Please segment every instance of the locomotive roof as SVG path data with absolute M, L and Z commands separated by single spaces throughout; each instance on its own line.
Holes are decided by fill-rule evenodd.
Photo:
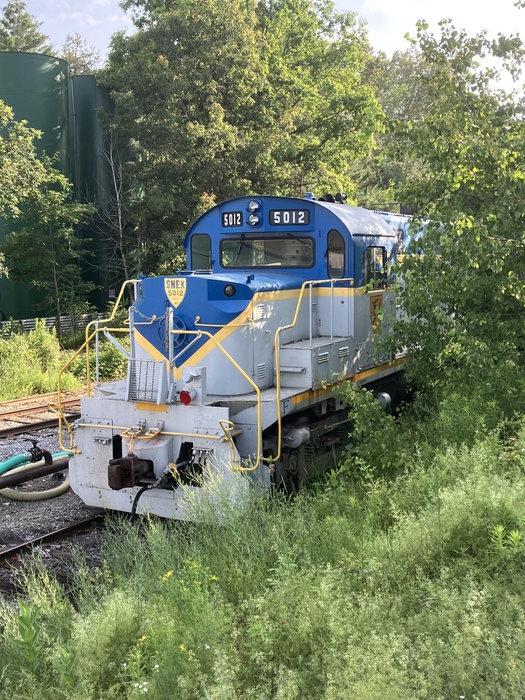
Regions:
M 396 237 L 396 233 L 390 225 L 386 222 L 384 217 L 370 210 L 355 206 L 318 200 L 289 197 L 267 196 L 244 196 L 230 199 L 217 204 L 194 221 L 187 231 L 185 244 L 190 236 L 212 213 L 237 204 L 244 207 L 245 203 L 251 200 L 261 200 L 271 204 L 269 205 L 296 208 L 300 205 L 317 208 L 318 216 L 323 216 L 324 212 L 319 212 L 319 209 L 325 210 L 341 222 L 342 226 L 353 236 L 369 236 Z M 242 230 L 243 235 L 257 233 L 261 230 L 256 228 L 248 231 Z M 333 224 L 329 223 L 323 228 L 332 228 Z M 316 226 L 320 226 L 322 222 L 318 220 Z M 237 232 L 232 230 L 227 233 L 233 234 Z
M 353 235 L 379 235 L 387 237 L 395 237 L 396 235 L 391 226 L 380 216 L 376 213 L 360 207 L 343 204 L 315 201 L 314 204 L 329 210 L 342 222 Z

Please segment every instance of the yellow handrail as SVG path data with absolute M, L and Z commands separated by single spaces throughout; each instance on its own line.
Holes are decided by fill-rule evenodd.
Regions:
M 254 319 L 249 319 L 247 323 L 242 323 L 236 324 L 232 323 L 224 324 L 208 324 L 200 322 L 200 316 L 196 316 L 194 323 L 196 327 L 222 328 L 226 328 L 249 327 L 255 325 Z
M 107 319 L 95 320 L 87 324 L 85 331 L 85 341 L 81 349 L 86 348 L 86 387 L 87 395 L 89 396 L 91 392 L 91 383 L 89 359 L 89 342 L 95 336 L 89 336 L 89 330 L 90 326 L 98 325 L 108 323 L 114 320 L 117 311 L 127 286 L 136 284 L 141 280 L 133 279 L 131 280 L 127 280 L 123 283 L 110 315 Z
M 172 431 L 167 431 L 158 429 L 154 432 L 140 436 L 138 431 L 136 434 L 138 439 L 150 439 L 159 435 L 165 435 L 179 437 L 202 438 L 209 440 L 221 440 L 223 436 L 217 435 L 205 435 L 197 433 L 193 433 Z M 97 428 L 101 430 L 108 429 L 125 431 L 121 434 L 127 433 L 126 437 L 130 435 L 133 431 L 133 426 L 105 425 L 78 422 L 76 426 L 86 428 Z
M 233 441 L 233 436 L 236 434 L 240 434 L 242 430 L 236 430 L 236 426 L 232 421 L 228 420 L 219 420 L 219 424 L 223 431 L 224 435 L 224 439 L 227 440 L 230 446 L 232 458 L 231 460 L 232 464 L 232 469 L 235 469 L 234 465 L 235 459 L 235 444 Z
M 334 285 L 346 282 L 354 283 L 353 278 L 343 278 L 341 279 L 307 280 L 302 284 L 292 322 L 277 329 L 274 338 L 274 344 L 276 371 L 276 407 L 278 430 L 278 448 L 277 455 L 272 456 L 272 461 L 278 461 L 282 455 L 282 444 L 281 386 L 280 375 L 279 342 L 281 333 L 292 328 L 296 325 L 306 288 L 321 284 L 330 284 L 333 290 Z M 253 467 L 232 467 L 232 469 L 249 472 L 254 471 L 259 467 L 263 459 L 262 452 L 262 429 L 261 394 L 258 386 L 209 331 L 201 330 L 176 329 L 171 331 L 171 335 L 191 335 L 199 337 L 204 336 L 216 346 L 247 381 L 252 387 L 256 394 L 257 400 L 257 458 Z M 58 377 L 57 403 L 60 407 L 61 395 L 60 381 L 63 373 L 85 348 L 86 349 L 87 381 L 87 393 L 90 394 L 89 344 L 104 328 L 96 328 L 89 336 L 88 329 L 90 325 L 110 322 L 114 318 L 126 287 L 130 284 L 136 284 L 139 280 L 129 280 L 123 284 L 114 306 L 112 314 L 105 320 L 90 322 L 86 328 L 86 340 L 60 371 Z M 226 438 L 232 448 L 232 455 L 234 449 L 230 433 L 232 429 L 224 429 L 222 423 L 220 423 Z M 62 425 L 62 415 L 59 411 L 59 424 L 60 446 L 63 450 L 61 431 Z M 109 332 L 128 332 L 128 329 L 105 329 Z M 177 434 L 160 431 L 154 434 Z M 71 446 L 70 450 L 80 453 Z M 196 322 L 201 319 L 197 317 Z
M 176 329 L 171 334 L 183 334 L 199 336 L 205 336 L 212 341 L 255 390 L 257 397 L 257 411 L 258 433 L 257 458 L 255 465 L 251 467 L 232 466 L 232 469 L 240 471 L 253 471 L 259 467 L 262 458 L 261 407 L 261 398 L 259 388 L 226 350 L 220 344 L 213 335 L 206 331 L 200 330 L 184 330 Z M 96 328 L 86 339 L 83 344 L 60 370 L 57 379 L 57 400 L 59 423 L 59 440 L 61 449 L 68 449 L 76 454 L 80 454 L 79 450 L 74 447 L 72 433 L 68 428 L 71 444 L 69 448 L 65 448 L 62 443 L 62 423 L 65 419 L 60 409 L 61 401 L 61 382 L 63 374 L 72 363 L 85 349 L 86 353 L 90 343 L 98 334 L 105 331 L 128 333 L 130 329 L 122 328 Z M 151 438 L 160 434 L 187 437 L 203 437 L 200 435 L 187 433 L 159 430 L 147 436 L 140 437 L 133 435 L 139 439 Z M 129 434 L 131 427 L 117 426 L 112 425 L 107 428 L 123 430 Z M 231 446 L 230 429 L 226 430 L 220 421 L 221 427 Z M 97 427 L 101 429 L 107 426 L 93 425 L 86 423 L 79 423 L 78 427 Z M 208 439 L 221 439 L 221 436 L 207 436 Z
M 354 278 L 344 278 L 340 279 L 312 280 L 306 281 L 302 284 L 293 319 L 290 324 L 278 328 L 274 338 L 274 347 L 276 370 L 276 407 L 278 430 L 277 443 L 278 441 L 278 454 L 272 457 L 272 461 L 276 462 L 281 458 L 282 452 L 282 428 L 281 401 L 280 397 L 281 393 L 280 370 L 279 351 L 279 337 L 282 332 L 290 329 L 296 325 L 299 314 L 301 304 L 306 287 L 321 284 L 330 283 L 333 289 L 334 284 L 345 282 L 349 282 L 352 286 L 354 283 Z
M 224 354 L 231 363 L 249 383 L 253 388 L 257 397 L 257 429 L 258 436 L 257 453 L 257 457 L 255 465 L 251 467 L 232 467 L 232 470 L 249 472 L 257 469 L 260 465 L 262 458 L 262 432 L 261 427 L 262 423 L 261 408 L 261 396 L 259 387 L 255 383 L 233 358 L 222 346 L 216 338 L 210 333 L 203 330 L 183 330 L 177 329 L 170 332 L 174 335 L 178 335 L 183 334 L 188 335 L 205 336 L 214 343 L 219 350 Z
M 71 357 L 59 371 L 57 377 L 57 401 L 59 425 L 58 426 L 60 449 L 69 449 L 78 455 L 80 451 L 74 449 L 72 444 L 70 448 L 65 448 L 62 444 L 62 426 L 63 414 L 61 408 L 61 380 L 64 373 L 76 358 L 86 349 L 86 357 L 88 354 L 87 350 L 91 341 L 100 333 L 104 331 L 104 328 L 97 328 L 88 336 L 82 345 Z M 128 333 L 130 329 L 124 328 L 110 328 L 106 331 L 115 333 L 118 332 Z M 87 372 L 89 372 L 89 363 L 87 357 Z M 72 435 L 69 430 L 70 434 L 70 438 L 72 439 Z

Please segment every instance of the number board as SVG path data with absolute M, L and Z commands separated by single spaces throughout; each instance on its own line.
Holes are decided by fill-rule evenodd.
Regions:
M 310 212 L 306 209 L 286 209 L 284 210 L 271 210 L 269 213 L 269 221 L 270 225 L 279 226 L 302 225 L 309 225 L 310 221 Z
M 222 228 L 239 227 L 243 225 L 243 213 L 239 211 L 232 212 L 222 212 Z

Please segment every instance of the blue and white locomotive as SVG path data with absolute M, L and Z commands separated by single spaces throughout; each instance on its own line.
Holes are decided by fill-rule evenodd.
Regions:
M 334 467 L 333 445 L 344 444 L 348 434 L 347 417 L 333 390 L 338 382 L 348 380 L 371 387 L 385 401 L 396 392 L 403 358 L 378 356 L 373 339 L 388 326 L 388 318 L 396 313 L 389 268 L 399 251 L 406 221 L 403 217 L 387 216 L 338 202 L 268 196 L 239 197 L 217 205 L 197 219 L 186 235 L 187 270 L 170 275 L 133 280 L 134 302 L 129 310 L 129 352 L 105 329 L 104 333 L 128 355 L 127 380 L 94 386 L 93 396 L 84 397 L 74 435 L 74 457 L 70 463 L 71 486 L 86 504 L 121 511 L 147 512 L 170 518 L 187 518 L 184 495 L 191 491 L 197 499 L 209 483 L 220 481 L 244 489 L 249 477 L 263 488 L 310 478 L 323 469 Z

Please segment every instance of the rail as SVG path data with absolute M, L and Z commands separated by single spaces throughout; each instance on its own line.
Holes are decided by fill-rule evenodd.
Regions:
M 245 323 L 241 323 L 237 324 L 233 323 L 223 324 L 217 324 L 201 323 L 201 316 L 196 316 L 194 323 L 197 328 L 207 328 L 205 327 L 214 328 L 226 328 L 224 327 L 232 328 L 249 327 L 254 325 L 255 321 L 251 318 Z
M 249 467 L 236 466 L 232 465 L 232 470 L 236 471 L 249 472 L 254 471 L 259 467 L 262 460 L 262 418 L 261 395 L 260 389 L 252 379 L 240 366 L 211 333 L 203 330 L 183 330 L 178 329 L 169 331 L 174 335 L 192 335 L 198 338 L 204 336 L 214 343 L 217 348 L 225 355 L 228 360 L 240 373 L 245 378 L 255 391 L 257 398 L 257 430 L 258 436 L 256 461 L 254 465 Z M 225 430 L 223 426 L 225 437 L 231 445 L 231 431 Z
M 0 550 L 0 563 L 24 550 L 30 550 L 36 545 L 40 545 L 43 543 L 59 539 L 87 526 L 99 522 L 103 522 L 104 518 L 104 514 L 96 514 L 70 524 L 61 527 L 54 531 L 40 535 L 28 541 L 19 543 L 9 547 Z
M 303 300 L 308 289 L 310 306 L 309 341 L 311 346 L 313 339 L 312 316 L 312 306 L 313 288 L 321 284 L 330 285 L 330 337 L 332 341 L 334 332 L 333 323 L 334 289 L 344 284 L 354 285 L 354 278 L 343 278 L 339 279 L 309 280 L 302 283 L 292 322 L 277 329 L 274 338 L 274 344 L 276 375 L 276 411 L 278 431 L 278 454 L 271 457 L 274 462 L 282 457 L 282 427 L 280 361 L 280 337 L 283 332 L 294 327 L 297 323 Z M 79 451 L 75 448 L 71 429 L 61 410 L 61 379 L 64 372 L 82 351 L 86 351 L 87 392 L 90 396 L 91 388 L 89 358 L 89 345 L 95 337 L 97 344 L 97 382 L 98 380 L 98 336 L 100 332 L 109 333 L 129 333 L 134 328 L 100 328 L 100 324 L 106 324 L 114 319 L 126 287 L 130 285 L 136 286 L 139 280 L 129 280 L 123 284 L 111 314 L 107 319 L 92 321 L 86 328 L 86 338 L 83 344 L 60 371 L 58 376 L 57 401 L 58 405 L 60 444 L 61 449 L 69 449 L 78 455 Z M 253 388 L 257 398 L 257 452 L 255 463 L 249 467 L 232 465 L 233 470 L 247 472 L 255 471 L 264 459 L 262 453 L 262 416 L 261 393 L 257 385 L 211 333 L 200 327 L 195 330 L 173 328 L 173 313 L 170 313 L 169 332 L 171 336 L 193 336 L 192 344 L 204 337 L 211 341 Z M 219 439 L 227 440 L 234 456 L 235 450 L 232 436 L 235 430 L 234 424 L 219 422 L 224 434 Z M 134 439 L 146 439 L 159 434 L 195 437 L 194 435 L 161 430 L 139 437 L 134 435 Z M 62 423 L 64 419 L 70 436 L 70 446 L 67 448 L 62 445 Z M 173 344 L 169 343 L 170 354 L 169 361 L 170 368 L 173 367 Z M 133 432 L 132 426 L 122 427 L 129 435 Z M 86 427 L 90 424 L 79 423 L 79 427 Z M 89 333 L 90 326 L 96 326 L 93 332 Z M 125 351 L 120 344 L 116 346 Z
M 51 330 L 60 325 L 62 333 L 66 333 L 85 329 L 86 325 L 95 320 L 103 318 L 103 314 L 96 314 L 94 319 L 94 314 L 82 314 L 80 315 L 70 315 L 24 319 L 13 319 L 4 321 L 0 321 L 0 335 L 8 334 L 11 332 L 21 332 L 28 333 L 36 329 L 37 322 L 43 322 L 47 330 Z
M 105 328 L 96 328 L 86 339 L 82 345 L 69 359 L 66 363 L 59 371 L 57 377 L 57 404 L 56 411 L 58 415 L 59 441 L 61 449 L 69 450 L 76 454 L 80 454 L 80 451 L 74 447 L 74 443 L 72 427 L 67 420 L 62 409 L 62 389 L 61 387 L 62 377 L 65 372 L 74 361 L 85 349 L 87 360 L 87 365 L 89 369 L 89 363 L 88 350 L 90 342 L 97 337 L 99 333 L 106 331 L 116 333 L 121 332 L 128 333 L 128 329 L 124 328 Z M 70 439 L 70 443 L 69 447 L 63 446 L 62 429 L 65 425 Z M 87 394 L 90 395 L 90 385 L 88 385 Z

